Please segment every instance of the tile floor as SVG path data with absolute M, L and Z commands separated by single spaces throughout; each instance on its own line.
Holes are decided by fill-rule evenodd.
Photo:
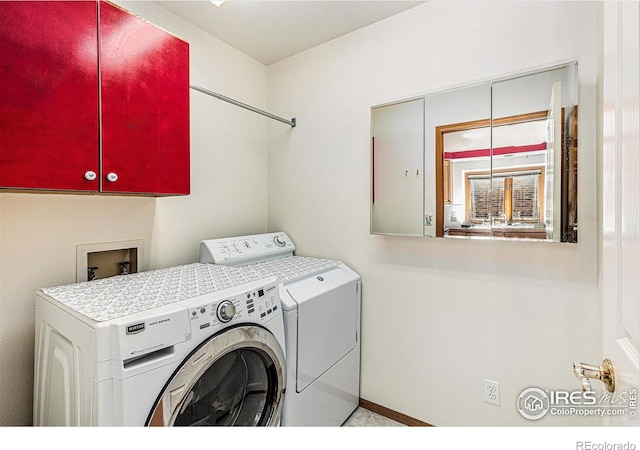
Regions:
M 345 427 L 404 427 L 405 425 L 383 416 L 370 411 L 361 407 L 358 407 L 347 420 L 343 425 Z

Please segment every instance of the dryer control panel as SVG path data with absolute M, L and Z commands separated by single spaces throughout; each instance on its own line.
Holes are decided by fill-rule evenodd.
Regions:
M 254 282 L 243 285 L 243 289 L 230 289 L 227 295 L 220 295 L 221 291 L 211 295 L 206 295 L 190 300 L 188 309 L 191 326 L 192 337 L 196 337 L 202 334 L 214 334 L 219 330 L 238 323 L 250 322 L 258 324 L 267 322 L 273 318 L 282 316 L 281 305 L 277 287 L 277 282 L 276 278 L 271 278 L 269 283 Z
M 295 249 L 294 245 L 290 238 L 283 232 L 276 232 L 263 234 L 206 240 L 201 242 L 200 247 L 200 263 L 212 263 L 226 265 L 244 265 L 256 262 L 292 255 Z

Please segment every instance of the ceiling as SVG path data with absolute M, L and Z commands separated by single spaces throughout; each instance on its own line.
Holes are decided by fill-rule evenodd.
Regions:
M 446 133 L 444 137 L 445 152 L 449 153 L 462 152 L 473 152 L 481 149 L 513 147 L 518 148 L 534 147 L 538 144 L 547 142 L 548 123 L 548 119 L 541 119 L 524 122 L 490 127 L 485 127 Z
M 271 64 L 419 5 L 425 1 L 381 0 L 358 0 L 352 1 L 330 0 L 291 0 L 287 1 L 273 0 L 227 0 L 219 7 L 206 0 L 192 1 L 160 0 L 156 3 L 242 52 L 267 65 Z

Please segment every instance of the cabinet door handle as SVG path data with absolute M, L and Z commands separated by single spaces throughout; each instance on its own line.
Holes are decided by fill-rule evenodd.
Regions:
M 110 182 L 115 182 L 118 180 L 118 176 L 116 173 L 112 172 L 110 172 L 107 176 L 107 180 Z
M 84 175 L 85 179 L 89 181 L 94 181 L 97 177 L 97 176 L 96 172 L 92 171 L 86 171 Z

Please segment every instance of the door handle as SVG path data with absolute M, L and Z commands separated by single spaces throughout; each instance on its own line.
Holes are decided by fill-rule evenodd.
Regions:
M 609 392 L 614 392 L 615 388 L 615 377 L 613 363 L 608 359 L 604 359 L 601 366 L 597 366 L 578 362 L 573 362 L 573 371 L 575 375 L 581 382 L 583 391 L 592 391 L 590 379 L 596 379 L 602 381 L 604 385 Z

